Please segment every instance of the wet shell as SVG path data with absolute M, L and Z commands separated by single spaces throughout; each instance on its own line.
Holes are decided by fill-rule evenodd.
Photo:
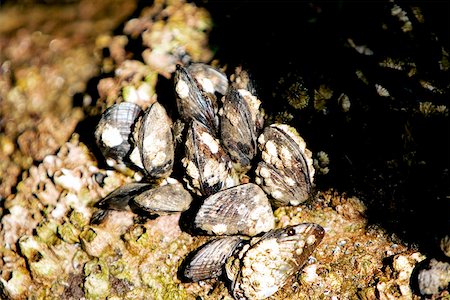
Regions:
M 224 265 L 226 261 L 234 252 L 246 239 L 245 237 L 235 236 L 227 236 L 229 237 L 224 237 L 213 240 L 201 246 L 187 263 L 183 273 L 186 278 L 192 281 L 198 281 L 217 277 L 222 274 Z
M 236 167 L 245 170 L 250 168 L 251 161 L 255 155 L 257 150 L 257 136 L 263 124 L 263 117 L 259 110 L 261 102 L 254 96 L 244 89 L 237 89 L 230 87 L 223 101 L 223 107 L 220 112 L 221 130 L 221 137 L 224 145 L 233 160 L 237 163 Z
M 181 183 L 176 182 L 163 185 L 153 189 L 146 190 L 134 197 L 132 201 L 137 207 L 151 214 L 163 214 L 184 211 L 188 209 L 192 201 L 192 197 L 190 193 L 186 191 Z
M 256 172 L 257 177 L 256 181 L 263 189 L 268 194 L 273 197 L 273 204 L 278 206 L 285 205 L 297 205 L 307 200 L 311 194 L 314 172 L 313 162 L 311 152 L 306 148 L 306 144 L 294 128 L 290 126 L 282 124 L 273 124 L 267 127 L 258 139 L 259 146 L 263 162 L 259 162 Z
M 191 183 L 191 187 L 197 194 L 207 196 L 211 195 L 224 188 L 234 186 L 238 184 L 238 179 L 233 176 L 232 171 L 231 161 L 229 157 L 222 148 L 218 140 L 214 138 L 208 128 L 198 121 L 193 121 L 188 130 L 185 148 L 186 157 L 182 161 L 189 179 Z
M 209 65 L 201 63 L 194 63 L 188 66 L 188 71 L 191 75 L 198 83 L 201 87 L 204 92 L 214 95 L 216 92 L 224 96 L 228 88 L 228 80 L 225 74 L 219 70 Z
M 272 209 L 268 199 L 263 190 L 257 184 L 249 183 L 227 189 L 219 192 L 205 199 L 196 216 L 194 222 L 196 227 L 205 231 L 209 234 L 220 235 L 226 235 L 239 234 L 252 236 L 274 229 L 275 221 Z
M 145 183 L 130 183 L 125 185 L 118 188 L 112 192 L 95 204 L 96 207 L 101 208 L 91 217 L 91 224 L 97 224 L 101 223 L 106 216 L 109 210 L 120 210 L 118 211 L 130 210 L 129 202 L 133 198 L 138 194 L 146 190 L 151 189 L 151 184 Z
M 169 176 L 172 171 L 174 160 L 174 143 L 171 129 L 172 123 L 161 103 L 155 102 L 145 111 L 144 115 L 140 121 L 138 127 L 138 147 L 142 163 L 147 173 L 152 177 L 160 178 Z
M 305 223 L 297 225 L 273 230 L 268 232 L 260 238 L 253 238 L 250 244 L 245 246 L 234 256 L 229 258 L 226 264 L 226 271 L 227 277 L 232 281 L 231 290 L 235 299 L 264 299 L 272 295 L 287 283 L 294 279 L 294 275 L 300 270 L 322 239 L 324 235 L 324 230 L 320 225 L 312 223 Z
M 116 168 L 120 170 L 124 169 L 125 165 L 124 161 L 129 153 L 132 146 L 130 143 L 132 129 L 136 119 L 142 111 L 140 107 L 133 103 L 123 102 L 114 105 L 109 108 L 103 113 L 95 131 L 95 136 L 97 144 L 106 159 L 108 165 Z
M 215 112 L 213 100 L 202 90 L 196 80 L 193 78 L 188 70 L 180 65 L 178 65 L 175 74 L 175 89 L 177 97 L 177 105 L 179 113 L 182 119 L 187 122 L 191 122 L 192 120 L 196 120 L 207 127 L 215 134 L 218 128 L 218 119 Z

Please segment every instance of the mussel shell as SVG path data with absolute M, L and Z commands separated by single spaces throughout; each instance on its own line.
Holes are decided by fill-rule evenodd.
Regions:
M 320 225 L 312 223 L 303 223 L 301 224 L 273 230 L 268 232 L 261 237 L 253 238 L 249 245 L 245 246 L 237 253 L 228 259 L 225 266 L 227 277 L 232 281 L 231 290 L 235 299 L 264 299 L 272 295 L 287 283 L 293 280 L 294 276 L 303 266 L 309 257 L 321 241 L 324 235 L 324 230 Z
M 175 89 L 177 97 L 177 103 L 178 111 L 182 119 L 187 122 L 191 122 L 192 120 L 196 120 L 209 128 L 209 130 L 215 134 L 218 129 L 218 119 L 216 116 L 213 101 L 201 88 L 197 81 L 193 78 L 188 70 L 180 65 L 178 65 L 175 74 Z
M 206 126 L 199 122 L 194 120 L 188 129 L 185 147 L 186 156 L 182 161 L 190 180 L 192 189 L 201 195 L 208 196 L 224 188 L 233 186 L 237 184 L 238 179 L 233 177 L 232 171 L 231 160 L 223 149 L 218 140 L 214 138 L 212 134 Z
M 95 212 L 91 219 L 91 224 L 97 224 L 101 223 L 106 216 L 109 211 L 111 210 L 126 211 L 130 211 L 130 205 L 129 207 L 130 200 L 134 198 L 138 194 L 146 190 L 151 189 L 152 185 L 147 183 L 142 183 L 136 182 L 134 183 L 129 183 L 118 188 L 113 191 L 105 197 L 96 203 L 95 206 L 99 208 L 99 210 Z
M 132 146 L 130 142 L 132 129 L 135 122 L 142 110 L 139 106 L 133 103 L 123 102 L 122 103 L 116 104 L 110 107 L 103 113 L 95 131 L 96 142 L 109 165 L 120 169 L 124 168 L 124 161 L 129 153 Z
M 177 182 L 159 186 L 153 189 L 150 189 L 143 192 L 134 197 L 132 201 L 137 207 L 151 214 L 164 214 L 184 211 L 188 209 L 192 201 L 192 195 L 185 189 L 181 183 Z
M 247 169 L 251 167 L 251 161 L 256 154 L 257 146 L 257 137 L 262 121 L 259 112 L 260 101 L 246 90 L 238 90 L 231 86 L 224 98 L 220 119 L 221 125 L 221 139 L 231 158 L 238 164 L 237 168 Z
M 139 123 L 138 140 L 138 147 L 142 163 L 146 171 L 151 177 L 159 178 L 169 176 L 172 171 L 174 160 L 174 143 L 171 129 L 172 123 L 164 107 L 159 102 L 155 102 L 149 107 L 148 107 Z
M 264 161 L 259 163 L 256 172 L 257 177 L 256 181 L 263 189 L 268 194 L 274 198 L 273 204 L 277 206 L 280 205 L 297 205 L 305 201 L 309 198 L 312 188 L 314 169 L 310 151 L 306 149 L 306 145 L 295 129 L 291 126 L 280 124 L 273 124 L 265 129 L 258 139 L 261 156 Z
M 247 240 L 245 237 L 235 236 L 228 236 L 226 237 L 218 238 L 208 242 L 199 248 L 193 255 L 187 263 L 183 271 L 183 275 L 188 279 L 195 282 L 198 281 L 217 277 L 221 275 L 223 271 L 223 267 L 226 261 L 243 242 Z
M 225 94 L 228 88 L 228 80 L 226 74 L 215 68 L 209 65 L 202 63 L 193 63 L 187 67 L 188 71 L 191 75 L 198 83 L 201 87 L 203 91 L 214 94 L 216 92 L 223 95 Z
M 208 234 L 221 235 L 228 235 L 239 234 L 251 236 L 274 229 L 275 221 L 272 209 L 268 199 L 263 190 L 257 185 L 252 183 L 248 183 L 217 192 L 216 194 L 212 195 L 205 199 L 196 216 L 194 222 L 196 227 L 203 230 Z

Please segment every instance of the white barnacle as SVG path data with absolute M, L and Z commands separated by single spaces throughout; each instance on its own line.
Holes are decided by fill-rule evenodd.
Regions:
M 187 98 L 189 94 L 189 87 L 187 83 L 183 80 L 179 80 L 177 83 L 175 88 L 177 93 L 180 98 Z
M 202 78 L 198 78 L 198 82 L 201 86 L 204 91 L 208 93 L 214 94 L 215 92 L 214 86 L 211 80 L 205 77 L 200 77 Z
M 199 171 L 195 163 L 186 158 L 183 158 L 182 161 L 186 169 L 187 174 L 193 179 L 199 179 L 200 176 Z
M 212 154 L 216 154 L 217 153 L 219 149 L 219 145 L 216 139 L 208 133 L 206 132 L 202 132 L 201 137 L 202 142 L 208 147 Z
M 259 170 L 259 175 L 265 178 L 269 178 L 270 177 L 270 173 L 269 169 L 265 168 L 266 167 L 261 167 Z
M 274 141 L 272 140 L 268 140 L 265 145 L 267 153 L 272 157 L 277 157 L 278 155 L 277 147 Z
M 278 190 L 274 190 L 271 192 L 271 196 L 275 199 L 281 199 L 283 196 L 283 192 L 282 194 L 281 190 L 276 189 Z
M 120 145 L 123 141 L 123 139 L 119 129 L 108 124 L 106 124 L 103 129 L 101 138 L 103 143 L 107 146 L 112 148 L 113 147 Z
M 227 232 L 228 229 L 226 224 L 222 223 L 218 224 L 217 224 L 212 227 L 212 232 L 217 235 L 221 235 Z
M 291 168 L 292 166 L 292 154 L 290 150 L 285 146 L 281 146 L 280 156 L 283 162 L 284 167 Z
M 132 162 L 137 166 L 142 169 L 144 169 L 144 167 L 142 163 L 141 156 L 140 152 L 138 147 L 134 147 L 134 148 L 129 156 L 131 162 Z
M 265 138 L 264 134 L 261 134 L 258 138 L 258 142 L 260 145 L 264 145 L 265 143 Z
M 309 246 L 310 245 L 314 244 L 316 240 L 316 236 L 313 234 L 312 234 L 308 236 L 306 240 L 306 242 Z
M 109 158 L 107 158 L 106 161 L 107 165 L 111 167 L 113 167 L 117 164 L 116 160 Z

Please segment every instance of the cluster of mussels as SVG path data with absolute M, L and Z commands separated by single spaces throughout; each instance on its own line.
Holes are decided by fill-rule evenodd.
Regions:
M 273 124 L 264 128 L 264 113 L 254 87 L 247 72 L 238 67 L 229 79 L 223 72 L 206 64 L 195 63 L 185 67 L 178 64 L 174 80 L 178 111 L 186 132 L 180 135 L 184 138 L 185 155 L 181 162 L 185 169 L 184 178 L 187 188 L 202 201 L 193 218 L 193 227 L 205 234 L 219 236 L 197 249 L 184 263 L 181 271 L 188 280 L 197 281 L 218 277 L 224 272 L 229 280 L 231 293 L 237 299 L 263 299 L 273 294 L 294 277 L 323 238 L 324 230 L 319 224 L 307 223 L 276 229 L 272 207 L 301 204 L 310 196 L 313 184 L 314 170 L 310 152 L 302 138 L 293 127 L 283 124 Z M 95 132 L 96 140 L 109 165 L 123 171 L 132 165 L 144 174 L 144 180 L 120 187 L 97 204 L 100 209 L 93 218 L 93 222 L 100 222 L 109 210 L 119 210 L 136 208 L 151 214 L 161 214 L 186 211 L 191 205 L 193 198 L 180 182 L 170 177 L 175 159 L 175 141 L 172 122 L 164 107 L 158 102 L 153 103 L 144 111 L 135 104 L 122 102 L 107 109 L 103 114 Z M 245 174 L 250 171 L 255 160 L 259 161 L 254 171 L 255 177 Z

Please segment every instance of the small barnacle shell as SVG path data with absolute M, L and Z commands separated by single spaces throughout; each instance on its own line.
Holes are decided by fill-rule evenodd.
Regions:
M 218 238 L 208 242 L 199 248 L 188 261 L 183 271 L 183 275 L 188 279 L 194 282 L 207 279 L 218 277 L 222 274 L 223 268 L 226 261 L 242 243 L 246 241 L 246 238 L 241 236 L 229 236 Z
M 294 276 L 303 266 L 311 254 L 321 241 L 324 235 L 324 230 L 320 225 L 312 223 L 303 223 L 301 224 L 273 230 L 268 232 L 261 237 L 253 238 L 249 245 L 245 246 L 238 252 L 227 260 L 225 267 L 227 276 L 231 281 L 231 292 L 235 299 L 264 299 L 272 295 L 294 278 Z
M 122 171 L 126 169 L 124 160 L 130 152 L 131 146 L 130 141 L 132 129 L 136 119 L 142 111 L 140 107 L 134 103 L 122 102 L 123 103 L 116 104 L 110 107 L 103 113 L 95 131 L 95 135 L 96 141 L 102 153 L 106 159 L 108 165 Z
M 274 198 L 273 204 L 277 206 L 288 205 L 297 205 L 307 200 L 311 193 L 314 174 L 314 170 L 312 156 L 311 152 L 307 149 L 304 141 L 293 127 L 283 124 L 273 124 L 267 127 L 258 139 L 259 146 L 263 162 L 260 162 L 256 170 L 256 181 L 263 189 L 268 194 Z
M 218 140 L 214 138 L 212 134 L 205 125 L 199 122 L 194 120 L 188 130 L 185 148 L 186 157 L 182 161 L 190 180 L 191 188 L 199 195 L 209 196 L 224 188 L 234 186 L 238 184 L 238 178 L 233 173 L 230 159 L 221 146 Z
M 221 137 L 225 147 L 233 160 L 237 163 L 237 168 L 245 170 L 251 168 L 251 161 L 255 155 L 257 150 L 257 136 L 263 124 L 263 117 L 259 110 L 261 102 L 246 90 L 242 89 L 237 90 L 231 85 L 223 101 L 223 107 L 220 113 L 221 129 Z
M 187 122 L 191 122 L 192 120 L 196 120 L 206 126 L 215 134 L 218 128 L 218 119 L 215 114 L 215 106 L 212 99 L 199 87 L 199 83 L 193 78 L 188 70 L 180 65 L 178 65 L 175 74 L 175 89 L 177 97 L 177 105 L 179 113 L 182 119 Z
M 174 143 L 171 129 L 172 123 L 164 108 L 159 102 L 155 102 L 146 110 L 138 125 L 138 147 L 142 163 L 146 171 L 151 177 L 159 178 L 169 176 L 172 171 L 174 160 Z
M 268 199 L 263 190 L 257 185 L 252 183 L 248 183 L 217 192 L 216 194 L 212 195 L 205 199 L 196 216 L 194 222 L 196 227 L 205 231 L 209 234 L 220 235 L 225 235 L 240 234 L 249 236 L 253 236 L 270 230 L 274 228 L 275 222 L 272 209 Z
M 133 198 L 132 203 L 141 209 L 151 214 L 163 214 L 175 212 L 181 212 L 188 209 L 192 201 L 192 195 L 185 189 L 181 183 L 176 182 L 159 186 L 153 189 L 146 190 Z

